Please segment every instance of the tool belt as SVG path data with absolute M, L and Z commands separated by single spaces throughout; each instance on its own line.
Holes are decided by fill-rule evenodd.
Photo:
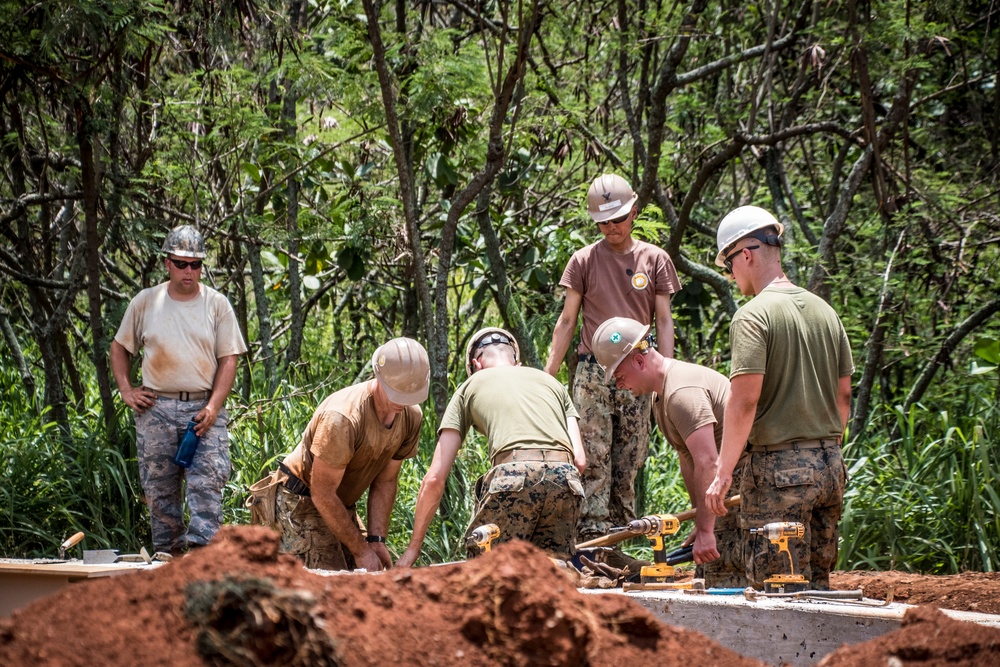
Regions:
M 162 392 L 154 390 L 150 390 L 158 396 L 162 398 L 184 401 L 184 402 L 205 400 L 209 398 L 212 392 L 207 390 L 192 392 Z
M 564 450 L 546 449 L 518 449 L 509 451 L 502 452 L 495 457 L 494 465 L 500 465 L 505 463 L 531 461 L 546 462 L 572 463 L 572 455 Z
M 279 469 L 286 477 L 284 484 L 285 488 L 292 493 L 300 496 L 311 497 L 309 486 L 294 474 L 283 462 L 279 462 Z
M 769 452 L 796 451 L 808 449 L 816 449 L 839 448 L 840 444 L 840 440 L 836 438 L 828 438 L 826 439 L 794 440 L 770 445 L 748 445 L 747 451 L 756 453 L 761 452 Z
M 245 502 L 245 506 L 250 510 L 252 524 L 267 526 L 280 532 L 280 528 L 276 516 L 276 501 L 277 489 L 285 480 L 285 473 L 280 470 L 271 472 L 264 478 L 251 485 L 249 489 L 250 493 Z
M 597 357 L 593 354 L 579 354 L 578 359 L 579 362 L 597 363 Z

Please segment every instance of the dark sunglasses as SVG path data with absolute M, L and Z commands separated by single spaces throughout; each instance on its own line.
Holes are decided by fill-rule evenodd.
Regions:
M 186 261 L 173 259 L 174 258 L 166 257 L 177 269 L 183 270 L 189 267 L 193 268 L 195 270 L 200 270 L 203 265 L 203 260 Z
M 760 245 L 754 245 L 748 246 L 735 250 L 731 253 L 724 257 L 724 267 L 728 273 L 732 273 L 732 259 L 739 254 L 744 250 L 755 250 L 760 248 Z
M 597 224 L 601 226 L 604 226 L 609 224 L 613 224 L 617 225 L 622 223 L 628 220 L 630 214 L 626 214 L 625 216 L 613 219 L 603 221 L 599 221 Z

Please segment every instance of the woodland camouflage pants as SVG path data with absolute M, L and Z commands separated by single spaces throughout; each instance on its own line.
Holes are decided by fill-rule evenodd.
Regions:
M 466 532 L 466 540 L 475 528 L 492 522 L 500 528 L 500 536 L 496 543 L 518 538 L 529 542 L 558 558 L 567 559 L 574 553 L 577 540 L 577 524 L 583 492 L 579 474 L 574 464 L 542 461 L 523 461 L 506 463 L 495 466 L 477 481 L 475 513 Z M 470 558 L 478 554 L 474 546 L 467 554 Z
M 820 590 L 829 589 L 829 575 L 837 560 L 838 528 L 846 482 L 846 474 L 840 447 L 750 453 L 742 469 L 740 521 L 745 531 L 747 575 L 752 586 L 763 589 L 764 580 L 773 574 L 786 573 L 788 569 L 787 559 L 763 536 L 749 534 L 749 528 L 759 528 L 768 523 L 786 521 L 802 522 L 804 529 L 804 538 L 790 540 L 788 547 L 797 557 L 798 566 L 812 588 Z
M 351 570 L 355 568 L 353 554 L 345 548 L 329 528 L 312 501 L 310 497 L 294 494 L 282 485 L 277 488 L 275 516 L 280 528 L 281 537 L 280 552 L 291 554 L 299 558 L 307 568 L 329 570 Z M 350 509 L 353 518 L 357 523 L 357 515 Z
M 177 466 L 173 460 L 188 423 L 205 405 L 205 401 L 184 401 L 159 397 L 151 408 L 136 416 L 137 449 L 141 483 L 150 512 L 154 550 L 178 554 L 190 545 L 204 546 L 214 537 L 222 522 L 222 493 L 231 471 L 227 426 L 229 413 L 221 409 L 215 423 L 201 439 L 191 466 L 186 469 Z M 186 529 L 184 524 L 182 488 L 186 497 L 190 519 Z
M 635 518 L 635 479 L 648 454 L 650 427 L 651 396 L 636 396 L 626 389 L 619 389 L 605 381 L 601 367 L 595 362 L 581 361 L 577 368 L 573 397 L 580 416 L 580 429 L 587 460 L 587 465 L 583 477 L 585 499 L 579 525 L 580 539 L 585 540 L 609 533 L 612 526 L 623 526 Z

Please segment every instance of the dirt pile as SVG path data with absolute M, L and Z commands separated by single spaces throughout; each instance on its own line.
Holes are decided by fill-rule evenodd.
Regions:
M 862 588 L 866 597 L 885 600 L 890 589 L 896 602 L 914 605 L 929 605 L 953 610 L 1000 614 L 1000 573 L 967 572 L 957 575 L 922 575 L 896 571 L 874 572 L 855 571 L 851 572 L 835 572 L 831 574 L 831 587 L 844 590 Z
M 77 584 L 15 613 L 11 619 L 0 621 L 0 664 L 10 666 L 110 664 L 155 666 L 213 664 L 316 664 L 317 655 L 325 656 L 323 664 L 368 665 L 386 662 L 409 665 L 595 665 L 649 664 L 669 656 L 671 663 L 728 667 L 759 665 L 694 632 L 662 624 L 643 608 L 620 595 L 582 595 L 540 550 L 521 542 L 502 545 L 483 557 L 467 563 L 365 575 L 324 576 L 306 571 L 294 558 L 279 554 L 276 534 L 259 527 L 225 527 L 210 546 L 153 571 Z
M 825 657 L 817 667 L 861 667 L 869 665 L 936 667 L 995 667 L 1000 664 L 1000 630 L 951 619 L 939 610 L 926 606 L 907 610 L 900 629 L 865 643 L 843 647 Z

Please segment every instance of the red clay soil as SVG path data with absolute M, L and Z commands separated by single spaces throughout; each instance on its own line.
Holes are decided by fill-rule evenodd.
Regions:
M 1000 630 L 971 623 L 951 619 L 939 610 L 928 606 L 922 606 L 907 610 L 900 629 L 870 641 L 852 646 L 843 646 L 820 661 L 817 667 L 859 667 L 871 665 L 909 667 L 995 667 L 1000 664 Z
M 730 667 L 762 665 L 741 656 L 692 631 L 664 625 L 642 607 L 621 595 L 584 595 L 541 551 L 521 541 L 499 546 L 489 554 L 467 563 L 373 574 L 324 576 L 306 571 L 294 557 L 278 554 L 277 535 L 261 527 L 225 527 L 211 545 L 157 569 L 121 577 L 77 583 L 0 621 L 0 666 L 137 665 L 365 665 L 392 663 L 408 665 L 636 665 L 660 663 Z
M 957 575 L 923 575 L 894 571 L 879 572 L 853 571 L 853 572 L 831 572 L 831 588 L 842 590 L 862 589 L 866 597 L 885 600 L 888 592 L 892 591 L 894 601 L 914 605 L 927 605 L 954 610 L 996 614 L 1000 614 L 1000 573 L 967 572 Z

